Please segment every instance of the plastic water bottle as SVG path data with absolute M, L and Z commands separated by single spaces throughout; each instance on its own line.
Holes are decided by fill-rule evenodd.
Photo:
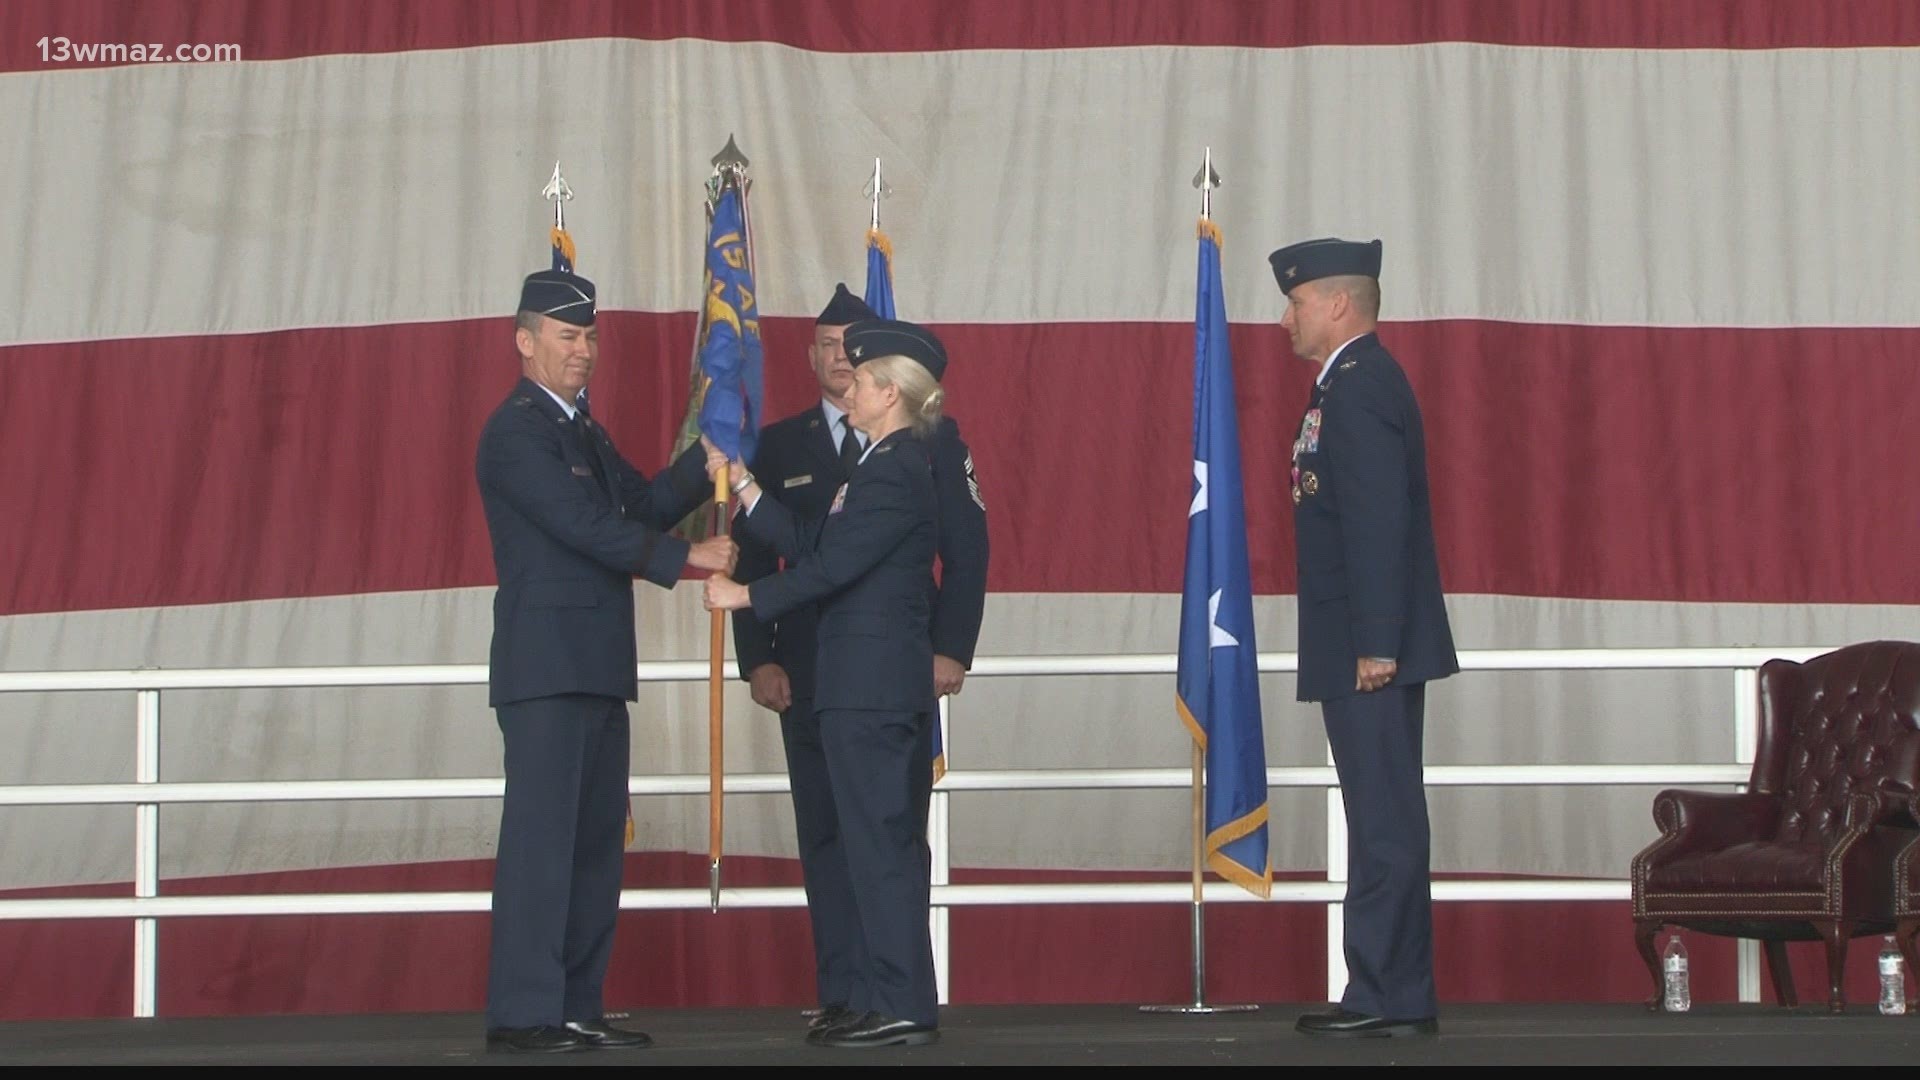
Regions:
M 1670 936 L 1663 958 L 1663 1010 L 1670 1013 L 1685 1012 L 1690 1009 L 1691 1002 L 1687 950 L 1676 932 Z
M 1903 957 L 1892 935 L 1887 935 L 1884 940 L 1878 959 L 1880 982 L 1879 1011 L 1885 1015 L 1903 1015 L 1907 1010 Z

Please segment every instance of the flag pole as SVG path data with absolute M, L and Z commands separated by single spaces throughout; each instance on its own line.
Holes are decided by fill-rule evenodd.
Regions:
M 550 229 L 549 237 L 552 254 L 552 270 L 570 273 L 574 272 L 577 252 L 573 241 L 565 226 L 564 204 L 574 198 L 574 194 L 562 174 L 560 161 L 556 160 L 551 176 L 541 193 L 544 199 L 554 204 L 554 222 Z M 624 794 L 625 805 L 622 851 L 632 847 L 636 836 L 636 826 L 632 809 L 632 795 L 630 791 Z M 590 412 L 591 404 L 588 389 L 584 387 L 579 392 L 578 401 Z M 631 780 L 630 766 L 628 772 Z
M 1205 821 L 1205 750 L 1198 739 L 1193 739 L 1191 759 L 1191 810 L 1192 882 L 1190 928 L 1192 999 L 1190 1003 L 1141 1005 L 1138 1011 L 1197 1015 L 1257 1011 L 1257 1004 L 1209 1005 L 1205 999 L 1204 874 L 1206 840 Z M 1220 178 L 1211 163 L 1211 151 L 1208 147 L 1202 168 L 1192 181 L 1202 194 L 1201 222 L 1210 222 L 1210 196 L 1213 189 L 1220 186 Z
M 709 798 L 710 911 L 718 913 L 720 902 L 724 799 L 724 692 L 725 612 L 711 611 L 709 687 Z M 725 147 L 712 158 L 713 176 L 709 183 L 711 205 L 718 205 L 721 193 L 731 186 L 740 192 L 744 226 L 750 221 L 745 201 L 748 184 L 744 174 L 749 162 L 731 135 Z M 727 536 L 731 508 L 730 467 L 721 469 L 715 476 L 713 536 Z M 751 244 L 746 245 L 751 274 Z
M 716 914 L 719 909 L 723 831 L 724 775 L 724 693 L 725 613 L 719 610 L 711 611 L 709 690 L 709 772 L 710 794 L 709 848 L 710 858 L 710 910 Z M 713 536 L 726 536 L 731 499 L 729 467 L 723 467 L 715 475 Z

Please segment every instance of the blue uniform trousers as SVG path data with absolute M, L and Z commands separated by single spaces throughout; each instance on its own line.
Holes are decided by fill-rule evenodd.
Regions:
M 593 695 L 564 694 L 499 705 L 495 711 L 504 737 L 506 785 L 493 890 L 490 964 L 486 1015 L 489 1028 L 517 1028 L 598 1019 L 603 1015 L 602 987 L 612 948 L 622 877 L 629 763 L 629 719 L 625 700 Z
M 822 1005 L 845 1005 L 852 1001 L 867 965 L 853 886 L 840 834 L 840 827 L 818 715 L 810 698 L 795 698 L 780 719 L 790 782 L 798 848 L 808 906 L 816 963 L 817 1002 Z
M 821 710 L 818 725 L 858 927 L 861 970 L 849 990 L 848 1006 L 857 1012 L 876 1011 L 888 1017 L 931 1025 L 938 1023 L 938 999 L 930 932 L 931 855 L 926 836 L 932 781 L 932 713 L 850 709 Z
M 1344 908 L 1344 951 L 1349 980 L 1341 1005 L 1351 1011 L 1392 1019 L 1419 1019 L 1438 1015 L 1433 978 L 1429 824 L 1423 777 L 1424 683 L 1406 686 L 1390 683 L 1379 690 L 1325 701 L 1322 714 L 1343 795 L 1348 833 L 1348 886 Z

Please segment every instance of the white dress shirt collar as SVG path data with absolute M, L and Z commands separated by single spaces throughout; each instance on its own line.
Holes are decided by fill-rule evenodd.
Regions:
M 558 395 L 543 385 L 536 383 L 563 409 L 569 422 L 573 420 L 578 410 L 577 406 L 564 400 Z

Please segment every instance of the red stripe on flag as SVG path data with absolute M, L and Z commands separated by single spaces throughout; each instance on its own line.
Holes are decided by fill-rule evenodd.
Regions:
M 1614 328 L 1448 321 L 1389 325 L 1382 335 L 1416 382 L 1426 419 L 1442 566 L 1448 591 L 1587 598 L 1751 602 L 1920 603 L 1920 565 L 1910 555 L 1920 521 L 1920 486 L 1911 482 L 1912 434 L 1900 418 L 1920 414 L 1920 329 L 1780 330 Z M 507 319 L 16 347 L 0 350 L 0 544 L 0 614 L 472 586 L 492 583 L 492 565 L 471 466 L 478 429 L 518 375 Z M 1192 328 L 1186 324 L 941 325 L 952 355 L 949 400 L 978 465 L 993 532 L 993 590 L 1054 592 L 1179 591 L 1190 484 Z M 1314 371 L 1290 355 L 1276 325 L 1233 328 L 1255 590 L 1266 595 L 1294 588 L 1287 457 Z M 594 407 L 631 461 L 648 472 L 661 467 L 685 402 L 691 315 L 604 312 Z M 804 355 L 809 320 L 766 319 L 769 417 L 806 408 L 814 391 Z
M 512 0 L 416 0 L 379 6 L 348 0 L 167 0 L 134 4 L 118 0 L 38 1 L 0 5 L 0 70 L 47 70 L 101 64 L 48 60 L 58 45 L 40 41 L 62 37 L 75 44 L 154 44 L 170 52 L 178 44 L 239 44 L 246 60 L 456 48 L 587 38 L 676 39 L 770 42 L 829 53 L 1157 46 L 1278 48 L 1323 45 L 1398 45 L 1444 40 L 1569 48 L 1736 49 L 1891 47 L 1920 42 L 1920 7 L 1907 0 L 1857 0 L 1844 4 L 1812 4 L 1775 0 L 1627 0 L 1581 4 L 1536 0 L 1377 0 L 1349 3 L 1189 0 L 1179 3 L 1060 0 L 1029 4 L 998 0 L 945 0 L 941 3 L 900 3 L 896 0 L 729 0 L 725 3 L 554 4 Z

